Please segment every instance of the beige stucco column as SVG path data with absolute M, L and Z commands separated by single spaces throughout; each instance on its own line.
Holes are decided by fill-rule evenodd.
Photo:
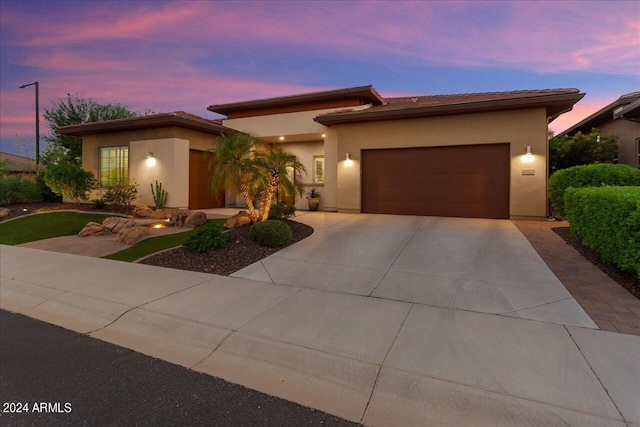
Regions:
M 130 178 L 135 179 L 138 184 L 139 197 L 136 203 L 143 203 L 150 206 L 154 206 L 150 185 L 155 183 L 156 179 L 168 193 L 166 207 L 187 207 L 189 203 L 189 140 L 177 138 L 164 138 L 147 140 L 131 141 L 129 155 Z M 148 165 L 146 154 L 151 151 L 156 161 L 153 166 Z

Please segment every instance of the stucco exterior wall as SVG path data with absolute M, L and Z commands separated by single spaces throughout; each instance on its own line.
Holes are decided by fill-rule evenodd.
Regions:
M 512 218 L 543 218 L 547 213 L 547 124 L 545 108 L 483 113 L 403 120 L 336 125 L 337 135 L 337 211 L 352 212 L 360 212 L 361 206 L 361 150 L 367 149 L 467 145 L 501 143 L 510 143 L 511 163 L 510 213 Z M 524 163 L 527 145 L 532 146 L 532 163 Z M 345 158 L 348 151 L 354 164 L 350 167 L 345 165 Z M 522 169 L 534 170 L 535 175 L 522 175 Z
M 189 194 L 188 190 L 189 170 L 189 149 L 206 150 L 212 147 L 216 136 L 206 133 L 179 127 L 166 127 L 160 128 L 89 135 L 83 136 L 83 158 L 82 165 L 84 169 L 93 172 L 96 178 L 99 174 L 99 147 L 129 146 L 129 168 L 130 178 L 135 179 L 139 185 L 139 197 L 135 202 L 155 206 L 149 185 L 157 180 L 163 184 L 163 188 L 168 192 L 167 207 L 187 207 Z M 146 151 L 153 151 L 157 164 L 153 167 L 146 167 Z M 104 191 L 99 189 L 91 192 L 90 199 L 100 198 Z
M 138 184 L 139 196 L 137 202 L 151 206 L 155 206 L 151 191 L 150 184 L 155 184 L 156 179 L 168 193 L 166 207 L 179 207 L 186 208 L 189 204 L 189 140 L 177 138 L 165 138 L 160 139 L 134 141 L 130 141 L 129 162 L 129 173 L 131 179 L 135 179 Z M 146 152 L 151 150 L 156 160 L 155 165 L 149 167 L 146 163 Z
M 316 122 L 312 119 L 322 114 L 343 109 L 327 109 L 297 112 L 233 119 L 227 119 L 223 120 L 223 124 L 228 127 L 247 133 L 257 137 L 285 136 L 296 136 L 297 140 L 304 140 L 311 136 L 316 136 L 326 132 L 327 127 Z M 368 106 L 356 106 L 348 108 L 356 110 L 367 108 Z
M 616 136 L 618 141 L 619 155 L 618 154 L 619 163 L 635 166 L 639 165 L 636 140 L 640 138 L 640 123 L 627 120 L 618 119 L 608 122 L 600 128 L 602 136 Z

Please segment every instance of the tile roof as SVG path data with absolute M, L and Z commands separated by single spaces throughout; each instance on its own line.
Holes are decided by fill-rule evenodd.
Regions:
M 224 133 L 234 133 L 238 131 L 224 126 L 217 120 L 210 120 L 188 113 L 181 111 L 167 113 L 162 113 L 96 122 L 91 122 L 74 125 L 65 126 L 58 129 L 56 133 L 60 134 L 80 136 L 89 134 L 124 131 L 147 128 L 171 126 L 177 126 L 205 132 L 217 134 Z
M 35 160 L 25 157 L 3 152 L 0 152 L 0 161 L 7 161 L 8 172 L 24 172 L 33 173 L 37 172 L 35 164 Z
M 621 96 L 616 100 L 564 131 L 558 134 L 558 136 L 573 135 L 579 131 L 584 133 L 588 132 L 595 127 L 599 127 L 612 120 L 622 118 L 635 120 L 637 121 L 640 115 L 640 92 L 633 92 Z
M 460 94 L 398 97 L 385 98 L 386 103 L 382 105 L 376 105 L 364 110 L 356 111 L 347 109 L 318 116 L 315 120 L 329 126 L 333 124 L 348 122 L 382 119 L 403 118 L 414 116 L 436 115 L 471 112 L 479 110 L 488 111 L 539 106 L 552 107 L 550 116 L 563 112 L 571 108 L 573 104 L 584 96 L 578 89 L 563 89 L 523 90 L 503 92 L 470 93 Z

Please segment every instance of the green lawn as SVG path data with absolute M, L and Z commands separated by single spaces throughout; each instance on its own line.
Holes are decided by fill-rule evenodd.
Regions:
M 52 212 L 22 217 L 5 223 L 0 223 L 0 244 L 15 245 L 55 237 L 65 236 L 77 234 L 90 221 L 101 223 L 106 218 L 114 215 L 110 214 L 89 214 L 73 212 Z
M 184 244 L 188 237 L 197 231 L 197 228 L 185 232 L 161 236 L 146 239 L 126 249 L 104 257 L 102 258 L 131 262 L 143 257 L 165 249 L 167 249 Z M 208 223 L 216 222 L 222 225 L 225 221 L 225 219 L 216 219 L 214 220 L 209 220 Z

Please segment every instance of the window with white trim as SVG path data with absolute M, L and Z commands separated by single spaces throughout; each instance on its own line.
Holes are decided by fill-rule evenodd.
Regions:
M 101 188 L 105 188 L 123 181 L 129 179 L 129 149 L 126 145 L 119 147 L 100 147 L 99 179 Z
M 314 156 L 313 161 L 313 168 L 314 184 L 323 184 L 325 175 L 325 160 L 324 156 Z

